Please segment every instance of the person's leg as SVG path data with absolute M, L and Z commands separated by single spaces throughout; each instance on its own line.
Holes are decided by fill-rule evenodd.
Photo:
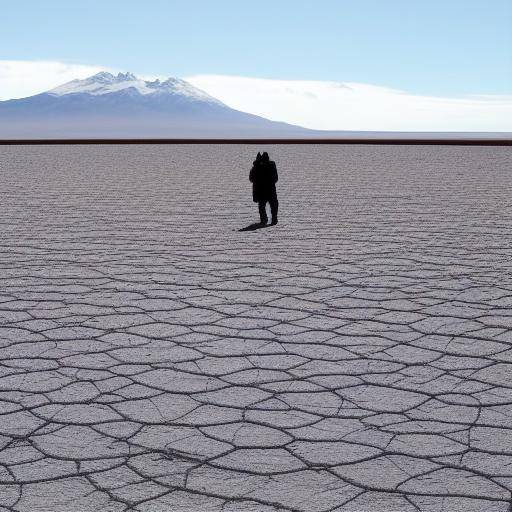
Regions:
M 277 224 L 278 220 L 278 208 L 279 204 L 278 202 L 277 195 L 273 197 L 272 197 L 270 201 L 270 206 L 272 218 L 272 224 Z
M 263 200 L 258 202 L 260 220 L 262 224 L 267 224 L 268 220 L 267 214 L 266 211 L 266 201 Z

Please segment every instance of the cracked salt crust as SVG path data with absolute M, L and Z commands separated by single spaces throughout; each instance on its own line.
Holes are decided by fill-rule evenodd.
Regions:
M 3 147 L 0 154 L 2 243 L 0 247 L 0 509 L 5 511 L 272 512 L 283 511 L 326 512 L 509 512 L 512 484 L 512 253 L 511 152 L 510 148 L 447 147 L 275 146 L 266 148 L 279 165 L 280 224 L 270 229 L 241 233 L 237 230 L 257 219 L 247 179 L 254 146 L 115 146 Z

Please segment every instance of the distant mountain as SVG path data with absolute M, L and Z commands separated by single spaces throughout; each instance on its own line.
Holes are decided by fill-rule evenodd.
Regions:
M 145 81 L 129 73 L 120 73 L 116 76 L 106 71 L 82 80 L 74 80 L 49 91 L 30 97 L 0 102 L 0 138 L 108 138 L 153 137 L 157 138 L 200 137 L 303 137 L 315 132 L 285 123 L 271 121 L 258 116 L 235 110 L 183 80 L 172 78 L 166 80 Z

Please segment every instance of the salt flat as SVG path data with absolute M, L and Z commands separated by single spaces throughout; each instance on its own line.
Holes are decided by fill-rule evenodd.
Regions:
M 509 512 L 512 482 L 512 150 L 507 147 L 234 146 L 112 146 L 0 147 L 0 511 L 268 512 L 273 511 L 338 512 Z M 258 219 L 248 180 L 249 167 L 257 150 L 267 150 L 279 168 L 280 224 L 248 233 L 237 230 Z

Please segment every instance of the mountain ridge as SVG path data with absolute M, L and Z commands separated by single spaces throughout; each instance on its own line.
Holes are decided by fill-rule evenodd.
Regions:
M 156 79 L 152 81 L 139 78 L 130 72 L 120 73 L 116 76 L 108 72 L 100 72 L 85 79 L 76 79 L 48 91 L 46 92 L 51 95 L 62 96 L 68 94 L 72 94 L 85 93 L 93 95 L 99 95 L 108 94 L 119 91 L 132 88 L 143 95 L 152 94 L 180 94 L 193 99 L 224 105 L 221 101 L 213 97 L 207 93 L 185 81 L 178 78 L 170 77 L 163 81 Z
M 144 80 L 128 72 L 115 75 L 108 72 L 101 72 L 84 79 L 76 79 L 50 90 L 30 97 L 0 102 L 0 137 L 5 138 L 130 137 L 197 137 L 220 136 L 224 137 L 285 136 L 295 136 L 306 135 L 313 132 L 305 128 L 270 120 L 234 109 L 181 79 L 171 77 L 165 80 Z

